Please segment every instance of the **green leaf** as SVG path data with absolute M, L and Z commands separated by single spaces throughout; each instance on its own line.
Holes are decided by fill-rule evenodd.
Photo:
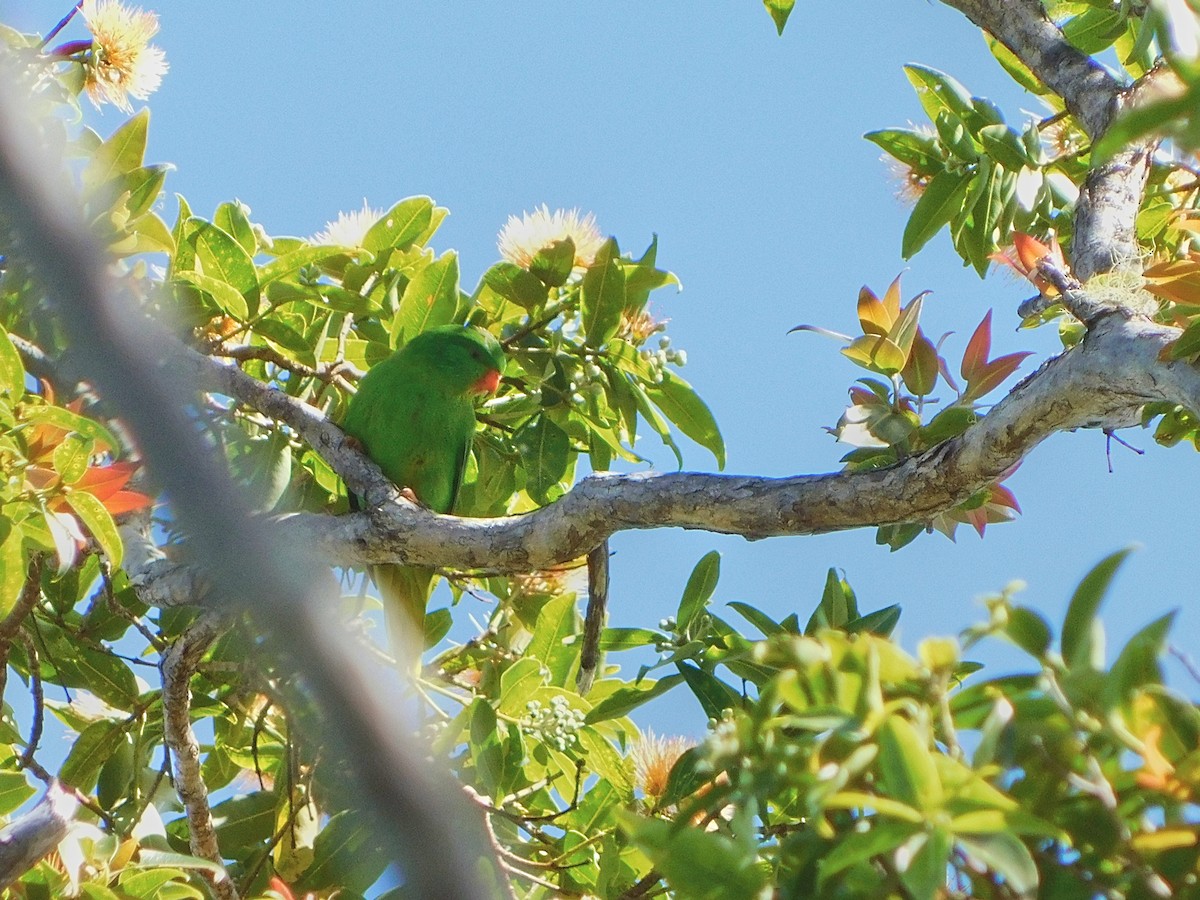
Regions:
M 441 608 L 430 611 L 426 615 L 424 625 L 424 648 L 429 649 L 437 645 L 448 633 L 453 623 L 452 614 L 448 608 Z
M 851 620 L 845 624 L 844 629 L 848 634 L 869 633 L 884 637 L 889 637 L 898 623 L 902 610 L 900 604 L 893 604 Z
M 707 718 L 720 720 L 725 709 L 739 709 L 742 705 L 742 698 L 735 690 L 712 674 L 688 663 L 677 662 L 676 667 L 684 678 L 699 702 Z
M 426 196 L 415 196 L 399 202 L 367 230 L 362 242 L 363 247 L 377 255 L 386 250 L 393 249 L 405 250 L 412 246 L 414 242 L 426 232 L 433 222 L 434 206 L 432 199 Z
M 918 396 L 928 396 L 936 385 L 939 374 L 939 358 L 935 345 L 919 330 L 907 362 L 902 371 L 902 376 L 908 389 Z
M 969 175 L 943 171 L 933 176 L 915 205 L 906 225 L 902 241 L 902 255 L 906 260 L 912 257 L 960 211 L 963 199 L 971 180 Z
M 120 176 L 131 172 L 141 166 L 146 149 L 149 109 L 144 109 L 122 125 L 94 151 L 83 173 L 82 178 L 86 191 L 90 191 Z
M 803 633 L 810 635 L 822 628 L 842 628 L 849 621 L 858 617 L 858 611 L 856 597 L 848 582 L 840 576 L 837 569 L 831 567 L 828 571 L 821 599 L 806 625 Z
M 126 726 L 123 722 L 97 721 L 87 726 L 73 744 L 57 776 L 63 783 L 87 793 L 92 790 L 104 761 L 114 752 L 125 739 Z
M 139 695 L 138 687 L 133 673 L 123 661 L 110 654 L 85 648 L 79 651 L 72 662 L 84 682 L 92 692 L 115 708 L 125 710 L 131 709 Z
M 607 697 L 595 704 L 586 715 L 585 723 L 592 724 L 626 715 L 634 709 L 659 696 L 684 681 L 683 675 L 670 675 L 656 681 L 644 681 L 634 686 L 620 688 Z
M 400 302 L 400 306 L 392 325 L 393 339 L 403 335 L 405 340 L 410 340 L 419 333 L 434 327 L 451 323 L 454 319 L 459 303 L 459 269 L 457 253 L 449 251 L 420 271 L 407 285 Z
M 905 73 L 916 92 L 920 103 L 931 121 L 936 121 L 939 114 L 944 111 L 956 117 L 962 117 L 974 111 L 970 95 L 964 86 L 952 77 L 935 69 L 915 64 L 904 66 Z
M 932 174 L 943 169 L 943 160 L 936 141 L 929 135 L 918 131 L 903 129 L 888 129 L 865 133 L 863 138 L 874 143 L 891 156 L 918 174 Z
M 617 333 L 625 301 L 625 275 L 619 259 L 619 248 L 615 238 L 609 237 L 597 253 L 583 278 L 581 300 L 581 312 L 586 344 L 591 347 L 601 347 Z
M 689 576 L 676 613 L 677 628 L 680 633 L 687 634 L 694 623 L 703 612 L 716 588 L 720 573 L 721 554 L 715 550 L 707 553 L 700 559 Z
M 1125 15 L 1120 10 L 1112 9 L 1091 8 L 1068 20 L 1062 27 L 1063 35 L 1081 51 L 1087 54 L 1097 53 L 1109 47 L 1125 30 Z
M 764 0 L 764 5 L 770 15 L 776 26 L 778 35 L 782 35 L 784 29 L 788 19 L 792 12 L 795 4 L 795 0 Z
M 652 291 L 670 284 L 681 287 L 679 279 L 671 272 L 659 269 L 656 265 L 657 247 L 657 235 L 654 235 L 651 243 L 634 266 L 625 268 L 625 303 L 624 308 L 626 313 L 635 314 L 643 310 Z
M 74 484 L 83 476 L 87 469 L 95 447 L 95 440 L 73 432 L 65 436 L 53 452 L 53 467 L 65 484 Z
M 725 463 L 725 445 L 718 426 L 708 406 L 695 392 L 689 383 L 668 369 L 662 369 L 663 379 L 659 384 L 648 384 L 645 389 L 648 396 L 670 421 L 676 425 L 682 433 L 713 454 L 719 469 L 723 470 Z
M 379 844 L 373 824 L 356 812 L 344 811 L 333 816 L 315 839 L 313 862 L 292 887 L 296 894 L 336 887 L 339 892 L 365 892 L 381 875 L 389 860 Z
M 906 849 L 910 849 L 910 858 L 908 864 L 901 873 L 901 879 L 911 897 L 935 898 L 939 891 L 945 889 L 948 863 L 952 847 L 951 836 L 942 827 L 933 827 L 910 838 Z
M 888 795 L 914 808 L 926 811 L 936 810 L 941 806 L 943 796 L 941 780 L 928 747 L 913 725 L 899 715 L 894 714 L 887 717 L 879 728 L 877 736 L 880 748 L 879 765 L 882 784 Z
M 606 628 L 601 631 L 600 642 L 600 648 L 605 651 L 618 651 L 656 645 L 661 636 L 659 632 L 644 628 Z
M 567 282 L 575 265 L 576 247 L 573 240 L 568 236 L 540 248 L 535 254 L 529 264 L 529 272 L 546 287 L 559 287 Z
M 1036 896 L 1039 880 L 1037 866 L 1025 844 L 1011 833 L 1000 832 L 986 835 L 957 835 L 956 840 L 969 857 L 981 863 L 1001 877 L 1016 896 Z
M 1123 647 L 1111 669 L 1105 687 L 1105 700 L 1110 706 L 1122 701 L 1139 689 L 1150 684 L 1162 684 L 1162 674 L 1158 661 L 1164 650 L 1167 637 L 1178 611 L 1171 611 L 1138 631 Z
M 354 253 L 354 248 L 323 246 L 306 246 L 281 255 L 258 269 L 258 282 L 264 287 L 272 282 L 291 274 L 306 266 L 317 264 L 336 256 Z M 320 288 L 337 287 L 332 285 L 321 285 Z M 353 294 L 362 300 L 361 295 Z
M 821 858 L 819 865 L 818 888 L 823 887 L 830 878 L 855 865 L 892 852 L 917 832 L 919 826 L 906 822 L 891 822 L 874 820 L 872 827 L 865 831 L 849 831 L 833 848 Z
M 1051 643 L 1051 633 L 1049 625 L 1039 613 L 1027 607 L 1017 606 L 1010 611 L 1005 628 L 1005 635 L 1015 644 L 1037 659 L 1043 659 Z
M 25 393 L 24 369 L 21 359 L 7 332 L 0 329 L 0 334 L 3 338 L 0 342 L 0 393 L 5 393 L 16 399 L 20 398 Z
M 20 772 L 0 771 L 0 814 L 5 815 L 12 813 L 34 795 L 35 791 L 28 783 L 24 774 Z
M 179 271 L 174 274 L 174 281 L 192 285 L 210 296 L 217 307 L 235 319 L 243 321 L 249 317 L 249 310 L 245 297 L 234 287 L 221 279 L 193 271 Z
M 232 285 L 246 300 L 252 312 L 257 306 L 257 274 L 251 257 L 231 235 L 213 224 L 197 218 L 192 220 L 193 228 L 190 239 L 195 248 L 197 261 L 204 274 Z
M 1200 84 L 1193 84 L 1179 96 L 1135 106 L 1122 112 L 1092 148 L 1092 165 L 1096 166 L 1106 162 L 1128 145 L 1149 132 L 1172 133 L 1183 123 L 1192 121 L 1200 96 Z
M 503 773 L 503 753 L 497 730 L 498 721 L 496 712 L 482 697 L 473 702 L 469 728 L 471 757 L 479 783 L 487 794 L 497 796 Z
M 677 896 L 697 900 L 729 900 L 733 898 L 748 900 L 761 896 L 767 884 L 767 871 L 756 864 L 756 853 L 723 834 L 703 831 L 694 827 L 681 826 L 659 819 L 644 819 L 622 811 L 619 817 L 633 844 L 643 852 L 666 879 Z
M 533 636 L 526 650 L 526 656 L 541 661 L 549 671 L 551 685 L 564 686 L 579 650 L 566 642 L 575 634 L 576 622 L 575 598 L 573 594 L 567 593 L 548 601 L 539 612 L 533 630 Z
M 213 223 L 234 238 L 251 258 L 257 253 L 257 241 L 252 227 L 240 203 L 224 202 L 218 206 L 214 214 Z
M 1020 136 L 1005 124 L 988 125 L 980 130 L 979 135 L 985 151 L 996 162 L 1007 169 L 1016 172 L 1032 164 Z
M 702 773 L 698 771 L 703 756 L 699 747 L 691 747 L 679 756 L 669 772 L 666 789 L 656 802 L 660 807 L 675 805 L 694 794 L 713 779 L 713 773 L 709 771 Z
M 1130 547 L 1109 555 L 1098 564 L 1082 579 L 1074 594 L 1067 610 L 1062 629 L 1061 645 L 1063 657 L 1069 667 L 1091 664 L 1093 645 L 1093 622 L 1114 575 L 1131 551 Z
M 543 505 L 550 502 L 549 492 L 556 488 L 565 476 L 569 461 L 570 439 L 565 431 L 545 415 L 540 415 L 531 425 L 522 429 L 513 439 L 513 445 L 520 456 L 526 475 L 526 490 L 536 502 Z
M 77 433 L 93 440 L 107 450 L 116 451 L 121 446 L 111 432 L 98 422 L 61 407 L 47 405 L 28 408 L 24 414 L 25 422 L 32 424 L 45 424 L 60 428 L 66 431 Z
M 758 629 L 766 638 L 776 634 L 785 633 L 785 629 L 765 613 L 753 606 L 739 601 L 733 601 L 725 605 L 732 608 Z
M 6 616 L 16 603 L 27 576 L 27 562 L 24 550 L 24 531 L 18 524 L 0 520 L 0 598 L 0 616 Z
M 87 528 L 109 560 L 110 564 L 114 569 L 119 567 L 123 556 L 123 545 L 118 531 L 112 517 L 99 499 L 85 491 L 71 491 L 65 495 L 65 499 Z
M 526 704 L 545 683 L 546 679 L 543 669 L 543 663 L 539 658 L 527 657 L 519 660 L 501 674 L 498 712 L 504 716 L 518 717 L 526 713 Z
M 497 294 L 527 310 L 533 310 L 545 304 L 548 294 L 546 285 L 527 270 L 508 262 L 501 262 L 494 265 L 485 272 L 483 278 L 484 283 Z

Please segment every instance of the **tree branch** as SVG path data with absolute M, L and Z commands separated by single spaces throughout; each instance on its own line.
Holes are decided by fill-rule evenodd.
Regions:
M 1142 405 L 1161 399 L 1200 409 L 1200 370 L 1183 362 L 1162 363 L 1157 354 L 1181 332 L 1110 308 L 1096 318 L 1082 344 L 1046 362 L 963 434 L 923 454 L 886 469 L 773 478 L 695 473 L 594 474 L 553 504 L 523 515 L 489 519 L 469 519 L 440 515 L 402 501 L 386 503 L 368 512 L 343 516 L 296 514 L 276 519 L 278 533 L 289 545 L 306 547 L 334 566 L 394 562 L 505 572 L 531 571 L 550 567 L 582 555 L 619 530 L 677 527 L 757 537 L 814 534 L 880 524 L 926 521 L 996 481 L 1052 433 L 1086 427 L 1117 429 L 1139 423 Z M 171 605 L 197 597 L 184 592 L 204 589 L 193 571 L 162 560 L 132 575 L 145 603 Z M 294 417 L 296 401 L 286 398 L 274 411 Z M 337 467 L 353 449 L 340 445 Z M 1069 287 L 1082 297 L 1087 293 L 1071 281 Z
M 190 721 L 191 701 L 190 681 L 202 656 L 218 635 L 218 618 L 207 613 L 191 625 L 166 652 L 162 660 L 163 739 L 174 761 L 175 787 L 185 808 L 189 831 L 189 844 L 192 854 L 220 865 L 223 871 L 203 873 L 220 900 L 238 900 L 238 892 L 232 880 L 224 870 L 224 862 L 218 845 L 206 787 L 201 772 L 200 747 Z

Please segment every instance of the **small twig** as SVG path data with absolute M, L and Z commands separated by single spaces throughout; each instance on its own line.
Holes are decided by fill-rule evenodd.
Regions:
M 1102 430 L 1106 437 L 1106 451 L 1107 465 L 1109 474 L 1113 474 L 1114 470 L 1112 461 L 1111 446 L 1112 442 L 1115 441 L 1129 450 L 1140 456 L 1146 452 L 1142 449 L 1134 446 L 1117 435 L 1114 429 L 1107 427 Z
M 39 44 L 39 50 L 44 49 L 48 43 L 66 27 L 74 16 L 79 12 L 83 4 L 83 0 L 79 0 L 72 8 L 45 36 Z
M 1177 659 L 1191 678 L 1200 685 L 1200 669 L 1190 655 L 1173 644 L 1168 644 L 1168 652 Z
M 99 556 L 104 598 L 108 609 L 138 631 L 148 644 L 161 654 L 169 646 L 160 636 L 155 634 L 137 617 L 117 601 L 112 581 L 110 564 L 106 557 Z
M 36 648 L 32 640 L 26 632 L 22 631 L 18 634 L 29 660 L 30 688 L 33 705 L 33 722 L 25 750 L 19 762 L 22 768 L 27 768 L 32 761 L 42 736 L 44 721 L 44 697 L 42 681 L 40 675 L 40 664 Z

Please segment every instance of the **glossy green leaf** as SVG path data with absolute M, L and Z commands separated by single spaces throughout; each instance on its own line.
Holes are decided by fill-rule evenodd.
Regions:
M 28 563 L 24 549 L 24 532 L 21 527 L 11 522 L 0 521 L 0 617 L 6 616 L 15 604 L 25 583 Z
M 95 448 L 95 440 L 73 432 L 65 436 L 53 452 L 53 467 L 65 484 L 74 484 L 83 476 L 87 469 Z
M 108 756 L 115 752 L 125 738 L 126 727 L 124 723 L 101 720 L 88 725 L 74 742 L 58 774 L 59 781 L 86 793 L 93 789 L 101 767 Z
M 1139 630 L 1122 648 L 1109 673 L 1105 691 L 1105 701 L 1110 704 L 1116 704 L 1146 685 L 1161 684 L 1163 679 L 1159 661 L 1165 650 L 1167 637 L 1179 611 L 1171 611 Z
M 941 112 L 946 111 L 956 116 L 960 116 L 973 111 L 970 94 L 962 84 L 947 74 L 925 66 L 911 64 L 904 67 L 905 74 L 914 88 L 922 106 L 931 121 L 936 120 Z
M 21 359 L 7 332 L 0 330 L 0 393 L 5 393 L 15 399 L 21 398 L 25 389 L 24 370 Z
M 1032 165 L 1020 136 L 1005 124 L 988 125 L 979 131 L 979 136 L 985 151 L 996 162 L 1010 171 L 1018 172 L 1024 167 Z
M 851 620 L 843 628 L 848 633 L 868 633 L 887 638 L 891 635 L 899 621 L 902 610 L 900 604 L 893 604 Z
M 850 620 L 858 617 L 857 601 L 854 593 L 848 582 L 843 579 L 836 568 L 831 567 L 827 572 L 821 600 L 809 619 L 804 630 L 805 635 L 811 635 L 823 628 L 841 628 Z
M 835 844 L 832 850 L 823 856 L 820 862 L 818 886 L 823 886 L 833 877 L 850 867 L 882 855 L 891 853 L 915 833 L 918 826 L 905 822 L 876 821 L 868 830 L 850 832 Z
M 585 718 L 588 725 L 623 716 L 647 702 L 663 694 L 683 681 L 683 675 L 670 675 L 656 681 L 647 679 L 629 687 L 620 688 L 594 705 Z
M 676 626 L 680 633 L 686 634 L 705 609 L 715 590 L 720 574 L 720 553 L 714 550 L 707 553 L 698 561 L 690 574 L 676 612 Z
M 251 257 L 232 236 L 216 226 L 200 219 L 194 219 L 190 240 L 195 249 L 197 262 L 201 268 L 202 274 L 227 283 L 245 297 L 252 312 L 257 307 L 257 275 Z
M 883 787 L 890 796 L 912 807 L 923 810 L 934 810 L 941 806 L 943 794 L 941 781 L 929 748 L 914 726 L 899 715 L 889 715 L 877 731 L 880 748 L 879 765 Z
M 649 857 L 655 867 L 665 878 L 677 896 L 697 900 L 729 900 L 733 898 L 757 899 L 766 886 L 767 871 L 755 864 L 757 856 L 740 846 L 724 834 L 703 831 L 693 827 L 680 827 L 670 822 L 658 819 L 644 819 L 625 812 L 620 819 L 633 844 Z
M 788 19 L 794 8 L 795 0 L 763 0 L 764 5 L 771 17 L 777 29 L 777 34 L 782 35 Z
M 249 308 L 245 298 L 236 288 L 221 279 L 198 272 L 190 271 L 180 271 L 175 273 L 174 280 L 192 285 L 210 296 L 218 309 L 239 321 L 244 321 L 249 315 Z
M 24 413 L 25 422 L 32 424 L 44 424 L 59 428 L 69 432 L 75 432 L 93 440 L 104 449 L 112 451 L 119 449 L 121 445 L 107 428 L 98 422 L 62 407 L 46 405 L 27 408 Z
M 918 331 L 910 354 L 902 372 L 904 383 L 912 393 L 919 397 L 929 395 L 936 386 L 939 375 L 939 357 L 935 346 L 922 332 Z
M 578 647 L 567 642 L 576 632 L 577 615 L 574 594 L 567 593 L 554 598 L 546 603 L 538 614 L 526 655 L 541 662 L 549 672 L 550 685 L 564 686 L 579 653 Z
M 70 491 L 65 498 L 69 505 L 89 531 L 109 560 L 111 566 L 118 568 L 123 557 L 123 546 L 119 533 L 111 515 L 100 500 L 93 495 L 84 491 Z
M 415 196 L 399 202 L 368 229 L 362 241 L 362 246 L 377 255 L 389 249 L 406 250 L 433 225 L 435 208 L 432 199 L 426 196 Z
M 392 324 L 392 338 L 398 338 L 402 334 L 406 341 L 424 331 L 437 326 L 449 324 L 454 320 L 459 305 L 459 266 L 457 253 L 448 251 L 439 258 L 420 271 L 406 286 L 400 304 L 400 308 Z
M 542 661 L 535 657 L 527 657 L 517 661 L 501 674 L 498 712 L 503 715 L 517 717 L 526 713 L 526 705 L 538 689 L 544 685 L 546 680 Z
M 535 501 L 541 504 L 551 502 L 550 492 L 555 489 L 566 474 L 571 446 L 568 434 L 546 415 L 541 415 L 529 426 L 521 430 L 513 439 L 513 446 L 520 456 L 526 475 L 526 490 Z
M 472 707 L 469 728 L 471 757 L 479 784 L 486 793 L 493 796 L 497 795 L 503 774 L 503 753 L 497 730 L 498 722 L 496 711 L 483 698 L 477 698 Z
M 381 875 L 389 861 L 373 824 L 354 811 L 346 811 L 335 814 L 318 835 L 314 843 L 314 859 L 311 865 L 292 886 L 295 892 L 319 891 L 334 887 L 343 892 L 365 892 Z
M 494 265 L 484 273 L 483 280 L 486 285 L 502 297 L 527 310 L 533 310 L 545 304 L 548 294 L 546 285 L 527 270 L 508 262 L 501 262 Z
M 84 648 L 71 660 L 84 682 L 93 693 L 117 709 L 131 709 L 139 694 L 137 683 L 132 671 L 124 661 L 111 654 L 90 649 Z
M 1022 606 L 1016 606 L 1010 612 L 1005 627 L 1005 635 L 1015 644 L 1037 659 L 1042 659 L 1049 648 L 1052 637 L 1049 625 L 1043 616 L 1035 610 Z
M 912 257 L 960 211 L 963 198 L 970 183 L 970 175 L 945 171 L 934 175 L 916 203 L 906 225 L 902 241 L 902 255 L 906 260 Z
M 232 236 L 252 259 L 258 251 L 257 240 L 252 226 L 241 204 L 234 202 L 224 202 L 217 207 L 213 217 L 213 224 Z
M 95 150 L 83 172 L 85 190 L 93 190 L 120 176 L 131 172 L 141 166 L 146 149 L 149 109 L 144 109 L 123 124 Z
M 676 666 L 702 707 L 704 714 L 707 718 L 720 720 L 725 709 L 739 709 L 742 704 L 742 698 L 733 688 L 713 675 L 691 664 L 678 662 Z
M 1092 660 L 1093 622 L 1113 578 L 1132 549 L 1127 548 L 1110 555 L 1097 564 L 1082 580 L 1074 593 L 1067 610 L 1062 629 L 1061 644 L 1063 657 L 1069 666 L 1089 665 Z
M 449 632 L 453 623 L 453 618 L 449 608 L 440 608 L 428 612 L 425 617 L 423 647 L 427 650 L 437 645 Z
M 600 641 L 600 648 L 605 651 L 617 651 L 633 649 L 646 646 L 655 646 L 661 637 L 659 632 L 644 628 L 606 628 L 601 632 Z
M 1025 844 L 1011 833 L 1002 832 L 986 835 L 957 835 L 956 840 L 969 857 L 979 862 L 1001 877 L 1016 896 L 1034 896 L 1037 892 L 1039 878 L 1037 866 Z
M 738 601 L 732 601 L 726 605 L 734 609 L 762 633 L 766 638 L 776 634 L 785 633 L 785 629 L 764 612 L 749 604 Z
M 915 173 L 926 175 L 942 170 L 943 162 L 936 141 L 926 133 L 905 129 L 888 129 L 865 133 L 862 137 L 878 146 L 891 156 L 910 168 Z
M 1091 8 L 1065 22 L 1062 28 L 1063 33 L 1069 41 L 1085 54 L 1097 53 L 1109 47 L 1125 30 L 1125 13 L 1121 10 L 1117 9 Z
M 576 246 L 570 237 L 555 241 L 539 249 L 534 255 L 529 264 L 529 272 L 547 287 L 559 287 L 568 281 L 575 265 L 576 255 Z
M 583 278 L 581 297 L 581 315 L 586 344 L 592 347 L 601 347 L 617 333 L 625 303 L 625 275 L 619 260 L 619 249 L 615 238 L 609 237 L 597 253 Z
M 646 385 L 646 393 L 667 418 L 685 435 L 712 453 L 720 470 L 724 469 L 726 459 L 724 441 L 715 419 L 706 403 L 699 397 L 689 383 L 668 369 L 663 369 L 663 379 L 660 383 Z

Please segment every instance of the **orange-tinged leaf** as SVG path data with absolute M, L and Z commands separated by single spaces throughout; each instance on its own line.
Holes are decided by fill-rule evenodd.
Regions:
M 117 516 L 145 508 L 153 504 L 153 498 L 140 492 L 130 491 L 120 491 L 102 500 L 103 507 L 113 516 Z
M 1035 271 L 1038 261 L 1052 254 L 1051 248 L 1034 238 L 1018 231 L 1013 231 L 1013 242 L 1019 264 L 1023 266 L 1026 274 Z
M 997 387 L 1011 375 L 1019 366 L 1022 361 L 1033 353 L 1027 351 L 1023 351 L 1001 357 L 986 364 L 982 374 L 976 379 L 968 379 L 968 384 L 965 396 L 974 399 L 982 397 Z
M 1005 507 L 1021 512 L 1021 510 L 1013 492 L 1008 488 L 1002 485 L 994 485 L 991 490 L 991 495 L 989 503 Z
M 906 354 L 888 338 L 871 335 L 867 335 L 856 339 L 848 346 L 842 349 L 843 354 L 860 365 L 887 375 L 895 374 L 903 368 L 906 361 Z
M 898 317 L 900 311 L 901 293 L 901 275 L 897 275 L 886 291 L 882 302 L 886 310 L 891 317 L 893 321 Z
M 864 285 L 860 290 L 857 309 L 858 318 L 864 334 L 873 334 L 879 336 L 886 336 L 890 331 L 894 318 L 883 304 L 870 288 Z
M 960 368 L 961 375 L 969 383 L 987 365 L 987 361 L 990 350 L 990 328 L 992 311 L 989 309 L 969 340 L 965 350 Z
M 123 488 L 137 469 L 137 464 L 129 462 L 116 462 L 107 466 L 99 467 L 90 467 L 79 481 L 75 483 L 75 488 L 87 491 L 102 500 L 114 494 Z

